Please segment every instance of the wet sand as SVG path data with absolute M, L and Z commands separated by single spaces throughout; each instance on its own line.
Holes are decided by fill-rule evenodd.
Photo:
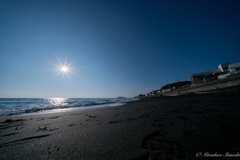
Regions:
M 211 155 L 221 159 L 240 159 L 240 92 L 238 88 L 215 92 L 183 95 L 172 97 L 164 97 L 143 99 L 138 101 L 130 102 L 122 106 L 80 110 L 64 112 L 29 115 L 6 117 L 0 118 L 0 159 L 71 159 L 104 160 L 102 159 L 119 160 L 133 159 L 140 160 L 171 159 L 175 160 L 188 159 L 212 159 Z M 6 119 L 11 119 L 15 122 L 5 122 Z M 227 152 L 231 155 L 236 157 L 226 157 Z

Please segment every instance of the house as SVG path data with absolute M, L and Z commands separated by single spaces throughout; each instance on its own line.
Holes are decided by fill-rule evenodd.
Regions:
M 224 70 L 223 68 L 223 74 L 219 75 L 218 78 L 219 80 L 227 78 L 236 74 L 239 74 L 240 72 L 240 63 L 234 63 L 236 64 L 231 64 L 226 67 L 226 65 Z M 221 65 L 219 68 L 221 69 Z
M 168 92 L 176 89 L 190 86 L 191 82 L 189 81 L 179 81 L 181 82 L 177 82 L 169 84 L 168 84 L 162 87 L 160 90 L 162 93 Z
M 234 73 L 240 73 L 240 63 L 236 63 L 234 64 L 230 64 L 229 67 L 229 71 L 232 73 L 236 72 Z
M 225 64 L 221 64 L 217 67 L 222 71 L 220 72 L 228 72 L 229 64 L 230 63 L 223 63 Z
M 240 63 L 230 64 L 228 63 L 224 63 L 219 65 L 217 70 L 206 71 L 206 72 L 195 73 L 190 76 L 192 84 L 194 85 L 195 84 L 205 83 L 210 81 L 222 79 L 226 78 L 232 75 L 240 73 Z
M 153 90 L 153 91 L 147 94 L 147 96 L 152 96 L 161 94 L 161 91 L 159 90 Z
M 162 93 L 168 92 L 172 91 L 172 88 L 165 88 L 167 89 L 162 89 Z
M 209 81 L 216 80 L 218 79 L 217 75 L 222 72 L 219 68 L 218 70 L 213 70 L 204 72 L 196 73 L 195 73 L 190 76 L 192 83 L 193 84 L 197 84 L 204 83 Z
M 145 97 L 145 94 L 139 94 L 138 97 Z

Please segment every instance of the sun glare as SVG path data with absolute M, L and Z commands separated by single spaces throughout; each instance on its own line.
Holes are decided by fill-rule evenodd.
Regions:
M 64 66 L 62 68 L 61 66 L 61 71 L 64 72 L 68 72 L 68 67 Z
M 59 63 L 57 66 L 57 64 L 53 64 L 57 67 L 56 71 L 57 69 L 58 73 L 57 75 L 62 74 L 62 78 L 63 80 L 65 73 L 70 79 L 69 73 L 74 73 L 70 70 L 74 69 L 69 67 L 73 64 L 73 62 L 68 64 L 67 65 L 67 60 L 66 58 L 64 63 L 61 62 L 57 56 L 56 57 Z

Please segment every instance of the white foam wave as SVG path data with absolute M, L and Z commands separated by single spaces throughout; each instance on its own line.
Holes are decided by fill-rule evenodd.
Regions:
M 51 111 L 54 110 L 76 108 L 85 108 L 103 106 L 107 106 L 107 104 L 113 104 L 120 105 L 125 102 L 128 101 L 137 100 L 135 99 L 101 99 L 103 100 L 97 99 L 91 99 L 85 100 L 74 99 L 54 98 L 48 98 L 50 99 L 45 99 L 40 103 L 34 103 L 27 102 L 28 106 L 24 108 L 25 107 L 2 109 L 0 107 L 0 116 L 8 116 L 24 114 L 38 113 Z

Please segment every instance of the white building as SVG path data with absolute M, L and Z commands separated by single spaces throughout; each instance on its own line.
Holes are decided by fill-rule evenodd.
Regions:
M 219 69 L 217 70 L 207 71 L 205 72 L 195 73 L 190 76 L 193 85 L 194 84 L 204 83 L 206 82 L 221 79 L 223 79 L 236 74 L 240 73 L 240 63 L 231 64 L 227 63 L 223 63 L 218 66 Z
M 225 65 L 223 69 L 224 73 L 224 74 L 219 75 L 218 78 L 219 79 L 224 79 L 233 75 L 238 74 L 240 73 L 240 63 L 236 63 L 234 64 L 229 64 L 227 68 Z M 219 70 L 222 66 L 219 65 Z

